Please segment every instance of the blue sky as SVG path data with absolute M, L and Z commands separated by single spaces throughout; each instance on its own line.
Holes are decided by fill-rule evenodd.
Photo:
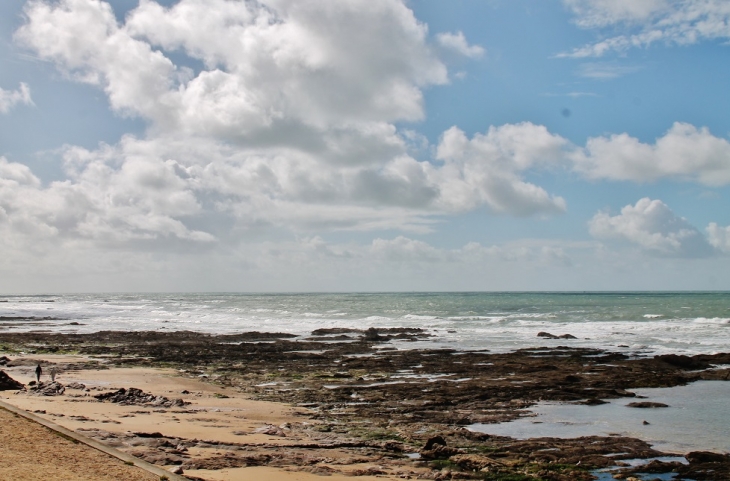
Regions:
M 354 0 L 178 1 L 96 0 L 10 1 L 0 4 L 0 223 L 2 251 L 0 291 L 9 292 L 111 291 L 568 290 L 730 289 L 730 94 L 730 5 L 720 0 L 454 0 Z

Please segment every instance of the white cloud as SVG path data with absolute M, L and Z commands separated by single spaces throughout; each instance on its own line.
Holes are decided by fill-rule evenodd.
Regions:
M 631 23 L 644 22 L 658 14 L 667 10 L 671 5 L 670 0 L 562 0 L 576 15 L 576 23 L 582 27 L 587 28 L 600 27 L 623 22 Z
M 96 0 L 63 0 L 57 4 L 33 2 L 25 9 L 29 22 L 17 31 L 16 39 L 36 51 L 41 58 L 51 60 L 79 80 L 104 87 L 114 109 L 149 119 L 156 128 L 168 131 L 202 132 L 219 137 L 262 138 L 262 131 L 275 132 L 279 142 L 290 132 L 320 136 L 322 130 L 332 127 L 360 129 L 362 123 L 420 119 L 424 116 L 421 87 L 448 82 L 446 68 L 431 52 L 426 42 L 427 30 L 399 0 L 385 0 L 344 2 L 271 0 L 264 2 L 233 2 L 226 0 L 183 0 L 168 9 L 152 1 L 144 1 L 127 15 L 126 23 L 118 25 L 109 4 Z M 197 74 L 175 65 L 164 52 L 178 50 L 204 63 L 205 68 Z
M 730 143 L 726 139 L 713 136 L 707 128 L 697 128 L 689 124 L 676 122 L 665 135 L 657 139 L 654 144 L 643 143 L 625 133 L 592 138 L 588 140 L 584 150 L 573 155 L 576 170 L 591 178 L 598 179 L 627 180 L 641 182 L 652 181 L 664 178 L 671 178 L 693 181 L 712 186 L 730 185 Z
M 642 198 L 634 205 L 628 205 L 622 208 L 620 215 L 612 216 L 605 212 L 598 212 L 589 223 L 590 233 L 595 237 L 601 239 L 614 239 L 626 241 L 637 245 L 649 252 L 667 256 L 694 257 L 701 257 L 710 255 L 712 251 L 710 244 L 695 227 L 688 223 L 686 219 L 676 216 L 668 206 L 661 201 Z
M 18 104 L 33 105 L 33 103 L 28 85 L 24 83 L 20 83 L 18 90 L 5 90 L 0 87 L 0 114 L 8 113 L 14 106 Z
M 469 58 L 477 58 L 482 57 L 485 53 L 485 49 L 478 45 L 469 45 L 462 31 L 454 33 L 441 33 L 437 35 L 436 39 L 441 46 L 447 49 Z
M 31 1 L 25 8 L 27 22 L 16 32 L 15 39 L 74 79 L 104 89 L 114 112 L 143 118 L 150 124 L 145 138 L 125 137 L 119 144 L 91 150 L 67 146 L 65 156 L 68 180 L 34 188 L 28 195 L 41 201 L 57 195 L 56 206 L 76 199 L 62 226 L 48 220 L 52 215 L 42 209 L 27 211 L 37 224 L 53 227 L 55 235 L 110 243 L 173 238 L 189 241 L 223 241 L 237 233 L 275 227 L 299 232 L 326 229 L 429 231 L 439 215 L 458 213 L 484 206 L 495 212 L 517 215 L 548 214 L 565 211 L 565 201 L 522 179 L 526 170 L 553 163 L 564 140 L 533 124 L 507 125 L 460 142 L 458 128 L 446 132 L 439 147 L 439 164 L 411 157 L 430 150 L 414 132 L 397 130 L 395 123 L 423 118 L 423 88 L 448 82 L 447 69 L 428 43 L 427 29 L 400 0 L 361 0 L 346 2 L 319 0 L 270 0 L 259 2 L 183 0 L 168 8 L 147 0 L 128 13 L 123 23 L 118 22 L 109 4 L 99 0 L 62 0 L 55 2 Z M 438 41 L 474 56 L 480 48 L 468 45 L 462 34 L 443 34 Z M 187 56 L 198 71 L 173 63 L 173 59 Z
M 583 28 L 619 27 L 634 32 L 610 37 L 595 43 L 584 46 L 558 56 L 578 58 L 593 57 L 600 57 L 610 52 L 621 52 L 634 48 L 645 48 L 657 42 L 682 45 L 693 44 L 701 41 L 719 39 L 730 39 L 730 3 L 724 0 L 563 0 L 576 16 L 576 23 Z
M 716 249 L 721 252 L 730 253 L 730 226 L 723 227 L 718 225 L 715 223 L 710 223 L 707 228 L 708 236 L 710 244 Z
M 99 159 L 88 159 L 83 169 L 71 174 L 72 180 L 52 183 L 45 188 L 26 166 L 0 158 L 0 229 L 8 236 L 26 236 L 34 241 L 60 239 L 79 239 L 94 240 L 103 245 L 137 241 L 150 241 L 173 238 L 201 242 L 210 242 L 215 238 L 207 233 L 187 228 L 180 219 L 200 213 L 200 204 L 184 185 L 184 181 L 175 173 L 175 161 L 156 162 L 143 158 L 127 161 L 120 170 L 114 170 Z M 90 157 L 87 152 L 72 149 L 67 154 L 69 162 L 82 162 L 84 157 Z
M 453 127 L 444 133 L 437 149 L 437 158 L 444 161 L 444 166 L 433 174 L 441 187 L 442 195 L 438 202 L 449 210 L 459 211 L 468 210 L 484 204 L 496 212 L 518 215 L 543 214 L 562 212 L 567 207 L 563 198 L 549 195 L 542 187 L 523 181 L 519 174 L 531 168 L 559 164 L 565 156 L 565 150 L 570 143 L 558 135 L 550 134 L 545 127 L 526 122 L 519 124 L 508 124 L 498 127 L 492 127 L 484 134 L 475 134 L 471 141 L 458 127 Z

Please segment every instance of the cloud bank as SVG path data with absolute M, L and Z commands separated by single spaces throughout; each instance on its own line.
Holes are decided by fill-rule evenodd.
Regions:
M 109 4 L 98 0 L 63 0 L 56 2 L 32 1 L 25 8 L 27 21 L 15 34 L 16 41 L 52 64 L 71 79 L 103 89 L 114 112 L 148 121 L 146 138 L 124 137 L 119 143 L 90 150 L 67 145 L 64 155 L 65 181 L 43 186 L 36 181 L 16 186 L 36 207 L 6 204 L 7 212 L 23 212 L 34 228 L 61 236 L 122 241 L 175 238 L 204 243 L 223 240 L 233 229 L 244 233 L 269 226 L 303 232 L 320 229 L 428 231 L 433 217 L 481 208 L 510 215 L 550 214 L 565 210 L 565 201 L 520 178 L 537 152 L 523 152 L 509 145 L 509 136 L 527 139 L 534 130 L 550 138 L 545 129 L 530 125 L 506 126 L 457 146 L 457 129 L 446 132 L 439 148 L 439 164 L 410 156 L 411 135 L 396 128 L 396 122 L 420 120 L 424 116 L 423 89 L 448 83 L 448 70 L 436 54 L 426 28 L 400 0 L 333 2 L 316 0 L 249 2 L 183 0 L 169 8 L 148 0 L 129 12 L 121 25 Z M 469 58 L 483 54 L 481 47 L 469 45 L 462 33 L 437 35 L 436 42 Z M 20 168 L 5 160 L 7 168 Z

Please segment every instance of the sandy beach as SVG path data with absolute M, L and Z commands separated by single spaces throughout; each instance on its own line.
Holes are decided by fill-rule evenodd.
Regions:
M 258 444 L 264 451 L 318 441 L 303 435 L 264 434 L 267 428 L 312 423 L 303 415 L 306 410 L 279 403 L 253 400 L 243 394 L 202 381 L 181 376 L 178 370 L 155 368 L 112 368 L 102 369 L 65 369 L 56 379 L 64 385 L 83 384 L 86 389 L 69 389 L 61 396 L 46 396 L 21 393 L 0 392 L 0 399 L 19 408 L 26 410 L 67 428 L 101 440 L 112 446 L 142 457 L 145 443 L 119 441 L 128 433 L 159 433 L 167 437 L 202 440 L 235 445 L 245 444 L 254 448 L 246 453 L 254 458 L 260 451 L 255 449 Z M 317 472 L 325 474 L 333 481 L 351 479 L 351 472 L 381 471 L 376 463 L 350 463 L 339 475 L 329 464 L 337 465 L 350 455 L 335 449 L 327 449 L 326 454 L 331 463 L 317 463 L 312 466 L 313 473 L 261 466 L 215 469 L 192 469 L 183 471 L 187 476 L 211 481 L 260 480 L 303 481 L 321 479 Z M 138 406 L 99 402 L 91 395 L 104 391 L 112 391 L 123 387 L 135 387 L 158 396 L 183 399 L 187 404 L 184 409 L 142 409 Z M 32 381 L 35 375 L 33 370 L 39 361 L 46 365 L 72 366 L 88 362 L 91 358 L 72 355 L 26 355 L 16 359 L 18 366 L 4 369 L 10 376 L 25 383 Z M 208 443 L 203 447 L 182 448 L 192 456 L 203 459 L 224 455 L 226 450 Z M 30 459 L 16 469 L 23 470 L 33 464 Z M 380 474 L 377 479 L 403 479 Z M 359 479 L 367 481 L 376 477 L 360 475 Z M 4 478 L 0 471 L 0 479 L 23 479 L 11 476 Z M 138 479 L 119 476 L 107 479 Z M 167 468 L 175 469 L 176 465 L 171 463 Z M 109 434 L 118 436 L 111 440 Z M 154 454 L 149 460 L 156 461 Z M 72 477 L 55 479 L 76 479 Z
M 0 480 L 27 481 L 46 479 L 73 479 L 83 481 L 113 481 L 121 479 L 132 481 L 159 481 L 159 476 L 129 465 L 90 447 L 61 436 L 39 424 L 14 414 L 7 410 L 0 408 L 0 420 L 2 440 L 0 444 Z
M 666 355 L 640 359 L 606 351 L 565 347 L 521 350 L 511 353 L 463 352 L 447 350 L 388 350 L 388 340 L 418 338 L 424 334 L 412 329 L 349 331 L 338 329 L 314 332 L 310 339 L 291 341 L 288 335 L 252 333 L 216 336 L 184 332 L 103 332 L 92 334 L 7 333 L 0 335 L 0 369 L 26 386 L 22 389 L 0 391 L 1 400 L 155 465 L 177 471 L 190 479 L 298 481 L 330 480 L 462 479 L 540 481 L 592 480 L 601 471 L 625 478 L 638 472 L 633 459 L 652 464 L 652 473 L 678 473 L 697 481 L 727 481 L 730 454 L 719 452 L 688 452 L 677 462 L 677 453 L 663 453 L 642 440 L 621 435 L 522 439 L 485 434 L 467 428 L 476 423 L 496 423 L 531 415 L 529 409 L 542 399 L 592 406 L 603 404 L 605 399 L 636 398 L 631 388 L 682 386 L 700 380 L 727 380 L 729 354 L 689 356 Z M 39 386 L 32 385 L 38 363 L 45 370 Z M 58 373 L 55 385 L 48 376 L 54 367 Z M 655 407 L 637 398 L 639 407 Z

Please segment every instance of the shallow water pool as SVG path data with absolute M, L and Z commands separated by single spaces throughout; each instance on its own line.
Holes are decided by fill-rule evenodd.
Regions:
M 669 408 L 632 408 L 625 406 L 637 399 L 627 398 L 613 400 L 607 404 L 593 406 L 553 403 L 541 403 L 532 409 L 536 416 L 498 424 L 473 424 L 469 428 L 475 431 L 521 439 L 541 437 L 570 438 L 595 435 L 619 435 L 633 437 L 647 441 L 656 449 L 667 452 L 682 453 L 699 450 L 730 452 L 730 381 L 699 381 L 686 386 L 632 390 L 638 395 L 647 397 L 641 400 L 668 404 Z

